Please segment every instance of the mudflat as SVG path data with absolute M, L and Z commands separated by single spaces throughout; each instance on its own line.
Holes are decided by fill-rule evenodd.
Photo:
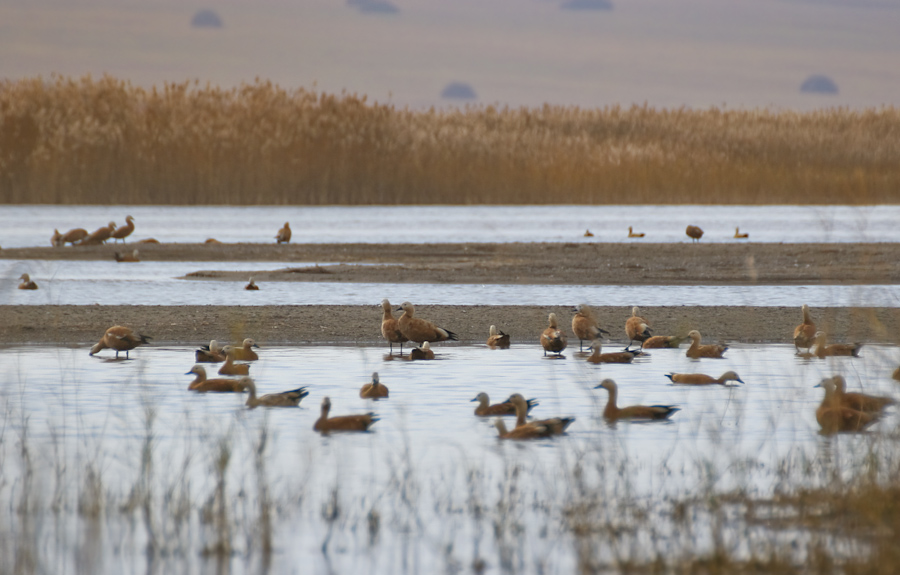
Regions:
M 138 248 L 142 261 L 273 262 L 272 270 L 252 272 L 256 281 L 328 281 L 406 283 L 558 284 L 617 285 L 885 284 L 900 283 L 900 244 L 886 243 L 824 244 L 704 243 L 595 243 L 586 241 L 574 243 L 349 244 L 133 244 L 54 248 L 50 247 L 22 248 L 0 250 L 0 259 L 112 260 L 116 251 L 123 252 Z M 188 279 L 246 280 L 249 272 L 225 271 L 212 265 L 188 275 Z M 317 262 L 321 265 L 299 267 L 279 266 L 279 262 Z
M 382 313 L 381 305 L 366 306 L 0 306 L 0 342 L 6 345 L 20 343 L 46 343 L 64 345 L 94 344 L 111 325 L 125 325 L 154 338 L 154 344 L 201 344 L 213 339 L 238 342 L 252 336 L 260 345 L 279 344 L 385 344 L 380 331 Z M 684 335 L 691 329 L 699 329 L 707 342 L 746 342 L 791 343 L 793 328 L 801 321 L 800 308 L 731 306 L 722 308 L 694 306 L 664 307 L 642 306 L 641 311 L 657 335 Z M 456 333 L 463 344 L 484 344 L 491 324 L 511 335 L 512 342 L 538 345 L 540 332 L 546 327 L 548 313 L 555 312 L 569 336 L 569 347 L 578 350 L 578 342 L 571 333 L 572 306 L 436 306 L 417 306 L 416 314 Z M 897 343 L 900 338 L 900 308 L 811 308 L 816 325 L 830 334 L 831 341 Z M 631 308 L 595 306 L 595 311 L 602 327 L 612 333 L 604 342 L 610 346 L 627 344 L 623 325 L 631 313 Z
M 266 281 L 337 281 L 386 283 L 576 284 L 613 285 L 691 285 L 888 284 L 900 281 L 900 244 L 610 244 L 586 243 L 430 244 L 138 244 L 55 248 L 47 247 L 0 250 L 0 258 L 93 260 L 112 259 L 114 252 L 138 248 L 143 261 L 209 261 L 184 279 L 247 281 L 248 272 L 232 271 L 243 261 L 272 261 L 272 270 L 251 274 L 262 287 Z M 107 327 L 121 323 L 154 338 L 155 343 L 201 344 L 210 340 L 235 341 L 251 336 L 261 344 L 382 344 L 380 301 L 368 306 L 242 306 L 234 302 L 227 306 L 0 306 L 0 343 L 45 343 L 79 345 L 96 342 Z M 900 342 L 900 308 L 816 308 L 814 302 L 797 302 L 796 308 L 766 307 L 640 306 L 656 335 L 682 335 L 692 328 L 701 331 L 705 341 L 790 343 L 794 327 L 800 322 L 800 304 L 810 303 L 817 326 L 829 333 L 830 341 Z M 573 302 L 560 302 L 560 306 L 417 306 L 417 314 L 457 333 L 462 344 L 484 343 L 491 324 L 512 335 L 512 342 L 536 344 L 550 312 L 556 312 L 565 328 L 570 323 Z M 592 301 L 602 326 L 612 333 L 613 346 L 625 342 L 624 324 L 632 309 Z M 320 262 L 303 268 L 278 265 L 287 262 Z

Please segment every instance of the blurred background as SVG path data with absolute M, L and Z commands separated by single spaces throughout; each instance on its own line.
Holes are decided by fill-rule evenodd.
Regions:
M 0 4 L 0 77 L 11 80 L 55 73 L 68 76 L 109 74 L 141 86 L 192 80 L 227 87 L 261 78 L 288 88 L 315 87 L 322 91 L 366 94 L 375 101 L 414 108 L 459 106 L 471 103 L 537 107 L 543 103 L 592 107 L 645 102 L 654 107 L 760 107 L 802 109 L 841 106 L 854 108 L 900 104 L 900 1 L 884 0 L 442 0 L 211 0 L 200 2 L 163 0 L 3 0 Z

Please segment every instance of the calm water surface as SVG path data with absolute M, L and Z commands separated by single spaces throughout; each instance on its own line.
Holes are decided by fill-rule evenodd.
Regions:
M 324 282 L 258 282 L 261 289 L 252 293 L 243 290 L 244 282 L 177 279 L 191 272 L 201 270 L 245 271 L 248 277 L 258 271 L 313 264 L 300 262 L 295 264 L 239 262 L 142 262 L 138 264 L 123 264 L 107 261 L 0 260 L 0 304 L 27 305 L 57 304 L 62 305 L 213 305 L 226 300 L 246 305 L 371 305 L 386 297 L 398 301 L 410 300 L 420 305 L 558 305 L 562 302 L 600 302 L 604 305 L 708 305 L 795 306 L 798 300 L 817 307 L 840 306 L 900 307 L 900 286 L 889 285 L 858 286 L 612 286 L 578 285 L 396 284 Z M 35 291 L 17 290 L 18 277 L 26 271 L 41 287 Z
M 48 246 L 55 227 L 62 232 L 78 226 L 91 231 L 112 221 L 122 225 L 127 214 L 135 217 L 134 239 L 153 237 L 163 242 L 201 242 L 212 237 L 224 242 L 271 242 L 284 221 L 290 221 L 295 243 L 399 243 L 627 241 L 674 242 L 690 241 L 683 232 L 689 223 L 705 229 L 704 242 L 734 242 L 734 229 L 738 226 L 755 242 L 811 243 L 854 242 L 900 242 L 900 206 L 471 206 L 251 207 L 95 206 L 27 206 L 0 206 L 0 247 Z M 627 226 L 647 234 L 644 239 L 627 239 Z M 582 237 L 587 228 L 595 234 L 591 239 Z
M 238 548 L 230 567 L 235 572 L 259 572 L 246 558 L 250 542 L 240 543 L 245 523 L 252 524 L 261 475 L 255 455 L 265 428 L 264 478 L 277 509 L 272 572 L 297 572 L 297 565 L 313 565 L 315 571 L 389 573 L 433 572 L 455 561 L 468 566 L 475 556 L 486 559 L 489 573 L 500 573 L 504 540 L 493 537 L 495 521 L 513 521 L 521 530 L 511 544 L 523 560 L 523 571 L 535 572 L 531 554 L 541 555 L 544 572 L 571 573 L 576 568 L 570 541 L 546 536 L 547 508 L 564 505 L 573 495 L 573 469 L 582 464 L 595 489 L 612 497 L 623 494 L 651 504 L 673 494 L 686 494 L 712 479 L 717 489 L 740 487 L 765 492 L 784 479 L 777 460 L 807 461 L 864 454 L 874 434 L 820 437 L 813 413 L 823 394 L 814 387 L 823 377 L 843 373 L 850 387 L 873 393 L 897 395 L 890 374 L 900 359 L 900 349 L 867 345 L 860 358 L 796 359 L 792 345 L 734 346 L 723 360 L 688 360 L 682 350 L 656 350 L 633 364 L 593 366 L 571 351 L 564 360 L 544 359 L 537 346 L 523 345 L 496 351 L 479 346 L 437 346 L 438 360 L 429 362 L 387 361 L 384 347 L 266 347 L 250 370 L 262 394 L 307 385 L 311 393 L 299 409 L 243 409 L 240 395 L 187 393 L 192 347 L 144 347 L 133 352 L 131 361 L 112 361 L 108 349 L 92 359 L 87 348 L 13 347 L 0 354 L 0 406 L 4 414 L 4 441 L 0 442 L 0 519 L 7 528 L 21 520 L 10 514 L 22 491 L 22 443 L 27 443 L 37 491 L 49 502 L 54 493 L 75 510 L 89 468 L 100 474 L 107 497 L 121 505 L 139 484 L 159 497 L 181 493 L 192 503 L 188 530 L 180 535 L 187 565 L 202 563 L 196 548 L 209 544 L 209 527 L 196 518 L 216 488 L 215 462 L 228 445 L 227 491 L 234 500 L 231 511 Z M 577 418 L 565 437 L 523 444 L 499 442 L 491 423 L 473 416 L 471 399 L 482 390 L 498 401 L 517 391 L 540 400 L 534 416 L 572 415 Z M 111 512 L 93 536 L 101 541 L 88 566 L 94 572 L 144 571 L 145 524 Z M 670 404 L 682 407 L 668 423 L 608 425 L 599 418 L 607 392 L 592 389 L 604 377 L 619 382 L 619 404 Z M 322 437 L 311 431 L 323 396 L 331 396 L 334 414 L 374 411 L 381 419 L 369 434 Z M 85 557 L 74 512 L 66 527 L 76 534 L 48 550 L 52 570 L 72 572 Z M 747 384 L 694 388 L 670 385 L 663 374 L 674 371 L 719 374 L 733 368 Z M 357 390 L 378 370 L 392 397 L 378 402 L 359 399 Z M 497 515 L 497 497 L 520 501 L 512 517 Z M 898 415 L 894 412 L 876 426 L 876 432 L 898 428 Z M 151 453 L 150 482 L 142 481 L 142 454 Z M 470 511 L 473 500 L 484 501 L 485 523 Z M 379 519 L 375 543 L 371 538 L 373 512 Z M 53 528 L 48 518 L 43 535 L 52 538 Z

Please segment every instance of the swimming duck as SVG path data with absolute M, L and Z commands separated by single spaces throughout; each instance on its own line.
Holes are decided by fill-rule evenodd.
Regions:
M 234 363 L 235 347 L 227 345 L 222 348 L 222 351 L 226 357 L 225 362 L 218 370 L 218 375 L 249 375 L 250 364 L 238 364 Z
M 209 346 L 203 346 L 195 351 L 195 358 L 197 362 L 206 363 L 217 363 L 225 361 L 225 355 L 218 346 L 217 340 L 211 340 Z
M 433 360 L 435 357 L 433 350 L 430 349 L 430 344 L 426 341 L 419 347 L 414 347 L 411 351 L 409 357 L 410 360 Z
M 815 387 L 822 387 L 825 391 L 825 396 L 816 411 L 816 419 L 824 434 L 832 434 L 840 432 L 852 432 L 861 431 L 873 424 L 879 419 L 880 412 L 867 413 L 842 405 L 837 397 L 835 384 L 831 378 L 827 378 Z
M 28 273 L 23 273 L 20 277 L 21 282 L 18 286 L 18 289 L 23 290 L 37 290 L 38 286 L 36 282 L 32 281 Z
M 241 380 L 220 378 L 214 379 L 207 379 L 207 374 L 205 368 L 200 365 L 196 365 L 184 375 L 195 375 L 195 379 L 188 385 L 188 390 L 204 393 L 209 392 L 232 392 L 239 393 L 243 391 L 245 387 Z
M 490 405 L 489 395 L 484 392 L 480 392 L 475 398 L 470 401 L 474 402 L 478 401 L 478 406 L 474 409 L 474 414 L 481 417 L 496 416 L 516 415 L 516 409 L 515 405 L 507 400 L 506 402 Z M 526 413 L 538 404 L 538 400 L 529 398 L 526 402 Z
M 529 403 L 520 393 L 514 393 L 509 397 L 507 401 L 515 406 L 517 420 L 516 427 L 531 426 L 538 426 L 546 429 L 547 433 L 551 435 L 556 435 L 563 434 L 569 425 L 575 421 L 575 417 L 558 417 L 527 422 L 527 414 L 530 408 Z
M 591 345 L 592 353 L 585 361 L 596 364 L 603 363 L 631 363 L 636 355 L 642 354 L 640 350 L 633 350 L 626 349 L 620 352 L 601 353 L 601 343 L 599 339 L 595 339 Z
M 697 385 L 706 385 L 713 384 L 726 385 L 728 381 L 735 381 L 744 383 L 735 371 L 727 371 L 717 378 L 704 374 L 695 374 L 673 373 L 665 374 L 674 384 Z
M 242 377 L 239 382 L 245 390 L 249 390 L 250 395 L 246 402 L 246 406 L 252 409 L 259 406 L 272 407 L 297 407 L 303 398 L 310 394 L 305 387 L 300 387 L 296 389 L 272 394 L 267 394 L 257 397 L 257 392 L 255 383 L 251 377 Z
M 361 398 L 374 399 L 385 398 L 389 398 L 389 391 L 387 387 L 380 383 L 380 379 L 377 372 L 373 372 L 372 377 L 372 382 L 363 385 L 359 394 Z
M 668 419 L 671 415 L 680 410 L 680 407 L 665 405 L 653 405 L 649 406 L 637 405 L 620 408 L 617 405 L 617 384 L 611 379 L 605 379 L 594 389 L 601 388 L 606 389 L 608 393 L 608 401 L 603 413 L 603 417 L 608 421 L 613 422 L 623 419 L 638 420 L 661 420 Z
M 363 432 L 368 431 L 369 427 L 379 420 L 372 412 L 364 414 L 329 417 L 329 413 L 331 406 L 330 398 L 326 396 L 323 399 L 321 409 L 321 415 L 314 425 L 314 430 L 324 434 L 332 432 Z
M 247 290 L 251 291 L 255 291 L 259 290 L 259 287 L 255 284 L 254 279 L 253 277 L 250 277 L 249 280 L 244 289 Z
M 818 331 L 815 335 L 815 351 L 811 352 L 820 359 L 833 356 L 848 356 L 857 357 L 862 344 L 861 343 L 845 344 L 827 344 L 827 337 L 826 333 L 822 331 Z
M 258 354 L 251 348 L 259 348 L 259 347 L 252 338 L 245 338 L 242 343 L 242 347 L 234 347 L 234 356 L 236 360 L 249 361 L 254 361 L 259 359 Z
M 705 358 L 721 358 L 729 346 L 714 344 L 709 344 L 701 345 L 701 341 L 702 337 L 699 331 L 695 330 L 691 330 L 687 335 L 692 341 L 690 348 L 686 352 L 687 357 L 694 359 Z

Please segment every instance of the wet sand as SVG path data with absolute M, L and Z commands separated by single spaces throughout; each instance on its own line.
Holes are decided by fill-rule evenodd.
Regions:
M 138 248 L 143 261 L 274 262 L 270 272 L 252 272 L 257 281 L 326 281 L 404 283 L 553 284 L 623 285 L 864 284 L 891 284 L 900 282 L 900 244 L 772 244 L 750 243 L 718 244 L 617 244 L 586 242 L 582 243 L 424 244 L 187 244 L 137 244 L 55 248 L 45 247 L 0 250 L 0 259 L 112 260 L 115 252 Z M 189 278 L 246 281 L 249 273 L 210 266 Z M 338 265 L 287 269 L 278 262 L 361 263 L 376 265 Z
M 189 278 L 246 281 L 247 272 L 230 271 L 242 261 L 272 261 L 271 272 L 252 272 L 258 283 L 268 281 L 332 281 L 400 283 L 563 284 L 628 285 L 876 284 L 900 282 L 900 244 L 604 244 L 600 243 L 496 244 L 305 244 L 301 245 L 241 244 L 131 244 L 114 246 L 0 249 L 0 258 L 94 260 L 112 258 L 114 252 L 137 247 L 143 260 L 223 262 L 189 274 Z M 82 344 L 95 342 L 108 326 L 122 324 L 154 337 L 155 343 L 199 344 L 214 339 L 225 341 L 252 337 L 262 344 L 381 344 L 379 301 L 365 306 L 0 306 L 0 343 Z M 641 307 L 657 335 L 682 335 L 692 328 L 702 331 L 706 341 L 790 343 L 793 328 L 800 322 L 799 307 L 804 301 L 791 308 L 751 307 Z M 484 343 L 491 323 L 511 334 L 514 342 L 536 344 L 549 312 L 555 312 L 568 327 L 572 313 L 570 307 L 510 306 L 420 306 L 417 314 L 457 333 L 462 343 Z M 900 308 L 812 308 L 817 325 L 829 333 L 832 341 L 897 342 L 900 338 Z M 613 342 L 624 343 L 624 325 L 631 308 L 599 306 L 603 302 L 587 302 L 595 305 L 602 326 L 612 333 Z M 296 268 L 278 266 L 279 262 L 324 262 L 339 264 Z
M 154 338 L 154 344 L 201 344 L 213 339 L 221 341 L 238 341 L 251 336 L 261 345 L 350 344 L 386 344 L 380 334 L 381 306 L 367 306 L 0 306 L 0 341 L 5 345 L 23 343 L 82 345 L 96 342 L 108 327 L 118 324 L 125 325 Z M 643 316 L 652 323 L 655 335 L 682 335 L 692 328 L 703 332 L 704 341 L 790 343 L 794 327 L 801 321 L 799 308 L 759 307 L 664 307 L 646 306 L 641 308 Z M 570 307 L 512 306 L 419 306 L 417 314 L 455 332 L 462 344 L 484 344 L 491 323 L 511 334 L 513 343 L 538 344 L 539 333 L 545 328 L 549 312 L 556 312 L 570 337 L 570 348 L 579 349 L 569 327 L 573 313 Z M 866 308 L 813 308 L 812 313 L 817 325 L 831 334 L 832 341 L 847 341 L 897 343 L 900 339 L 900 309 Z M 608 345 L 625 345 L 624 323 L 632 311 L 625 307 L 595 307 L 600 324 L 612 334 Z

